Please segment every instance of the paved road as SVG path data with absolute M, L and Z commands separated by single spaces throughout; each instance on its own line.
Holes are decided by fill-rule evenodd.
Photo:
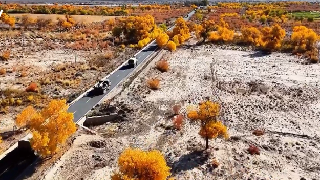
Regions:
M 133 72 L 135 68 L 131 68 L 126 65 L 124 65 L 119 69 L 109 76 L 108 78 L 111 82 L 111 86 L 109 90 L 104 94 L 99 96 L 89 97 L 86 95 L 79 99 L 75 102 L 69 107 L 68 111 L 74 113 L 74 122 L 77 122 L 84 116 L 108 94 L 114 88 L 124 79 L 132 72 Z M 158 49 L 156 42 L 153 42 L 143 50 L 139 53 L 136 56 L 138 65 L 142 64 L 147 58 L 149 56 L 153 53 L 155 53 Z M 188 14 L 188 18 L 184 18 L 185 20 L 189 20 L 189 18 L 196 12 L 194 11 L 193 11 Z M 167 30 L 173 30 L 173 27 L 171 27 L 171 28 Z

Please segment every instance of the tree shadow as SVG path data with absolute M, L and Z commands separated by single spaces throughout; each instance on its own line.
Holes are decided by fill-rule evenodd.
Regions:
M 190 170 L 194 168 L 204 164 L 207 161 L 209 157 L 207 153 L 203 150 L 199 151 L 194 151 L 188 154 L 181 156 L 178 160 L 173 163 L 172 168 L 171 170 L 173 174 L 181 171 L 185 171 Z
M 0 133 L 0 135 L 4 141 L 5 140 L 8 139 L 14 135 L 18 135 L 22 133 L 24 131 L 20 130 L 17 130 L 13 131 L 9 131 Z
M 255 51 L 254 53 L 247 55 L 243 55 L 243 57 L 248 57 L 252 58 L 261 57 L 267 56 L 271 54 L 270 52 L 262 51 Z
M 150 45 L 150 46 L 146 48 L 143 50 L 142 51 L 142 52 L 153 51 L 157 50 L 158 46 L 156 45 Z

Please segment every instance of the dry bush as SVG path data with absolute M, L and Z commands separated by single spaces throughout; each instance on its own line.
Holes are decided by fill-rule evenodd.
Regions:
M 177 105 L 179 104 L 173 106 L 173 111 L 175 115 L 178 115 L 181 108 L 181 105 Z
M 160 80 L 156 78 L 151 78 L 153 79 L 149 79 L 147 82 L 149 88 L 153 90 L 155 90 L 159 89 L 160 85 Z
M 26 92 L 38 92 L 38 87 L 37 83 L 33 82 L 32 81 L 26 89 Z
M 251 145 L 250 145 L 248 149 L 248 152 L 252 155 L 256 154 L 259 155 L 260 155 L 260 150 L 257 146 Z
M 159 71 L 163 72 L 167 72 L 169 68 L 168 62 L 165 60 L 161 60 L 157 62 L 156 67 Z
M 258 130 L 254 130 L 253 133 L 255 136 L 261 136 L 265 134 L 265 131 L 263 130 L 256 129 Z
M 1 68 L 0 71 L 0 75 L 5 75 L 6 73 L 6 69 L 5 68 Z
M 93 57 L 89 60 L 89 64 L 90 66 L 103 67 L 107 65 L 105 64 L 107 64 L 109 60 L 113 58 L 113 52 L 107 52 L 109 53 L 97 55 Z
M 211 162 L 211 164 L 213 168 L 217 168 L 220 164 L 216 159 L 213 159 Z
M 10 55 L 10 50 L 6 50 L 8 51 L 4 51 L 0 57 L 1 60 L 6 61 L 9 59 Z
M 184 118 L 183 117 L 180 113 L 178 116 L 177 114 L 177 116 L 173 118 L 173 122 L 174 126 L 177 130 L 181 130 L 181 128 L 183 121 Z

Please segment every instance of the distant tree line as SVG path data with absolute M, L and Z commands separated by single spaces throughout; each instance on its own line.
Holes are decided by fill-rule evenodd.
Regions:
M 205 6 L 209 5 L 209 4 L 208 0 L 204 0 L 198 1 L 200 0 L 196 1 L 187 1 L 183 4 L 186 6 L 191 6 L 193 4 L 197 6 Z

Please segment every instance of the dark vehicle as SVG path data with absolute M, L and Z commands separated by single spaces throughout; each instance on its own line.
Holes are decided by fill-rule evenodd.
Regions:
M 106 91 L 110 89 L 111 82 L 108 79 L 104 81 L 99 81 L 99 83 L 95 86 L 94 87 L 91 93 L 95 95 L 101 95 L 105 93 Z
M 137 65 L 137 60 L 134 56 L 132 59 L 131 57 L 128 61 L 129 66 L 134 67 L 138 66 Z

